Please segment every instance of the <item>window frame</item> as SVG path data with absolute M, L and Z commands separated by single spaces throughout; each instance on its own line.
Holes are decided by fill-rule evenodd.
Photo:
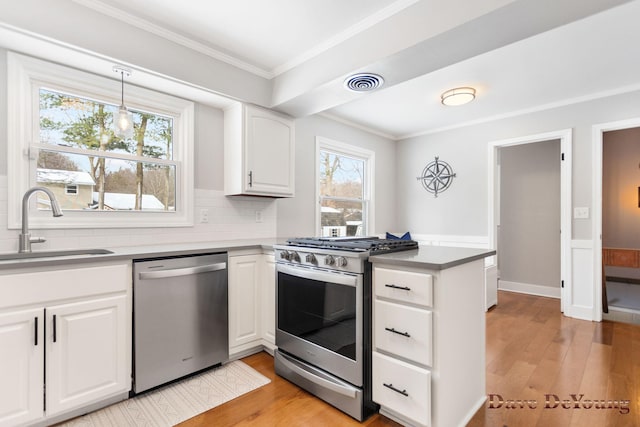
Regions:
M 370 150 L 317 135 L 316 140 L 315 167 L 315 194 L 316 198 L 315 221 L 316 236 L 322 236 L 321 213 L 322 197 L 320 193 L 320 151 L 329 151 L 335 154 L 358 159 L 364 161 L 363 200 L 363 209 L 364 225 L 362 233 L 363 236 L 371 235 L 375 229 L 375 220 L 374 216 L 375 208 L 374 200 L 375 166 L 375 152 Z
M 39 89 L 42 87 L 120 105 L 121 83 L 119 79 L 106 77 L 8 51 L 7 58 L 8 148 L 8 228 L 15 229 L 21 228 L 21 207 L 23 194 L 30 188 L 37 185 L 35 180 L 38 149 L 47 148 L 47 144 L 39 144 Z M 77 228 L 189 227 L 194 225 L 194 103 L 190 101 L 130 84 L 125 83 L 125 103 L 129 108 L 168 116 L 173 119 L 173 163 L 176 168 L 176 198 L 175 211 L 148 212 L 142 211 L 65 211 L 63 217 L 53 218 L 50 212 L 36 210 L 36 197 L 32 197 L 29 206 L 29 228 L 55 229 Z M 149 163 L 165 163 L 162 159 L 150 159 Z

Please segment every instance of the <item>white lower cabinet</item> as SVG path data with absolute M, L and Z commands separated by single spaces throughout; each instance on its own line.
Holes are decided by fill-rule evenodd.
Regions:
M 259 306 L 259 292 L 260 264 L 262 255 L 243 255 L 241 256 L 229 256 L 228 259 L 229 337 L 230 355 L 241 351 L 260 339 Z
M 275 255 L 273 253 L 263 255 L 263 267 L 261 292 L 262 306 L 262 331 L 266 347 L 275 348 L 275 333 L 276 317 L 275 309 L 276 305 L 275 290 L 276 273 L 275 266 Z
M 42 308 L 6 312 L 0 315 L 0 379 L 0 425 L 4 426 L 25 424 L 43 417 L 44 413 L 43 392 L 44 352 L 43 332 L 44 312 Z
M 112 265 L 82 265 L 26 272 L 18 270 L 0 273 L 0 391 L 0 426 L 15 426 L 35 424 L 51 424 L 82 413 L 84 407 L 113 399 L 126 398 L 131 385 L 131 275 L 130 263 Z
M 485 336 L 484 261 L 480 259 L 441 270 L 391 265 L 375 262 L 373 266 L 373 311 L 372 398 L 380 407 L 380 413 L 407 426 L 426 427 L 463 427 L 485 402 Z
M 46 309 L 47 338 L 46 401 L 47 414 L 52 415 L 90 403 L 100 397 L 127 389 L 130 381 L 126 348 L 127 327 L 126 316 L 127 298 L 125 294 L 111 297 L 100 298 L 54 306 Z
M 235 359 L 254 352 L 263 347 L 272 350 L 275 346 L 275 261 L 273 253 L 234 254 L 230 251 L 228 259 L 229 313 L 229 350 L 230 358 Z

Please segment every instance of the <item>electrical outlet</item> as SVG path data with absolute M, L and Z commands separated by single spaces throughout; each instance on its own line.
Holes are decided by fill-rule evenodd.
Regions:
M 262 211 L 260 210 L 256 210 L 255 213 L 255 222 L 260 223 L 263 221 L 262 215 Z
M 200 210 L 199 223 L 208 223 L 209 221 L 209 210 L 207 209 L 202 209 Z

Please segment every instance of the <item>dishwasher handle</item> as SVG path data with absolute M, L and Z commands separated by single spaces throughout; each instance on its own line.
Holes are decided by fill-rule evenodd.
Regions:
M 175 277 L 183 276 L 201 273 L 219 271 L 225 270 L 227 267 L 227 262 L 223 262 L 219 263 L 205 265 L 170 269 L 154 271 L 140 272 L 138 276 L 139 280 L 155 279 Z

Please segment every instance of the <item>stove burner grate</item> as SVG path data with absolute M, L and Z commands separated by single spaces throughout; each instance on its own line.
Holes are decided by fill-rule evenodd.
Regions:
M 342 237 L 336 238 L 320 237 L 318 238 L 296 238 L 287 240 L 287 244 L 293 246 L 312 248 L 327 249 L 357 252 L 370 252 L 370 254 L 391 252 L 415 249 L 418 248 L 418 242 L 411 240 L 382 239 L 375 237 Z

